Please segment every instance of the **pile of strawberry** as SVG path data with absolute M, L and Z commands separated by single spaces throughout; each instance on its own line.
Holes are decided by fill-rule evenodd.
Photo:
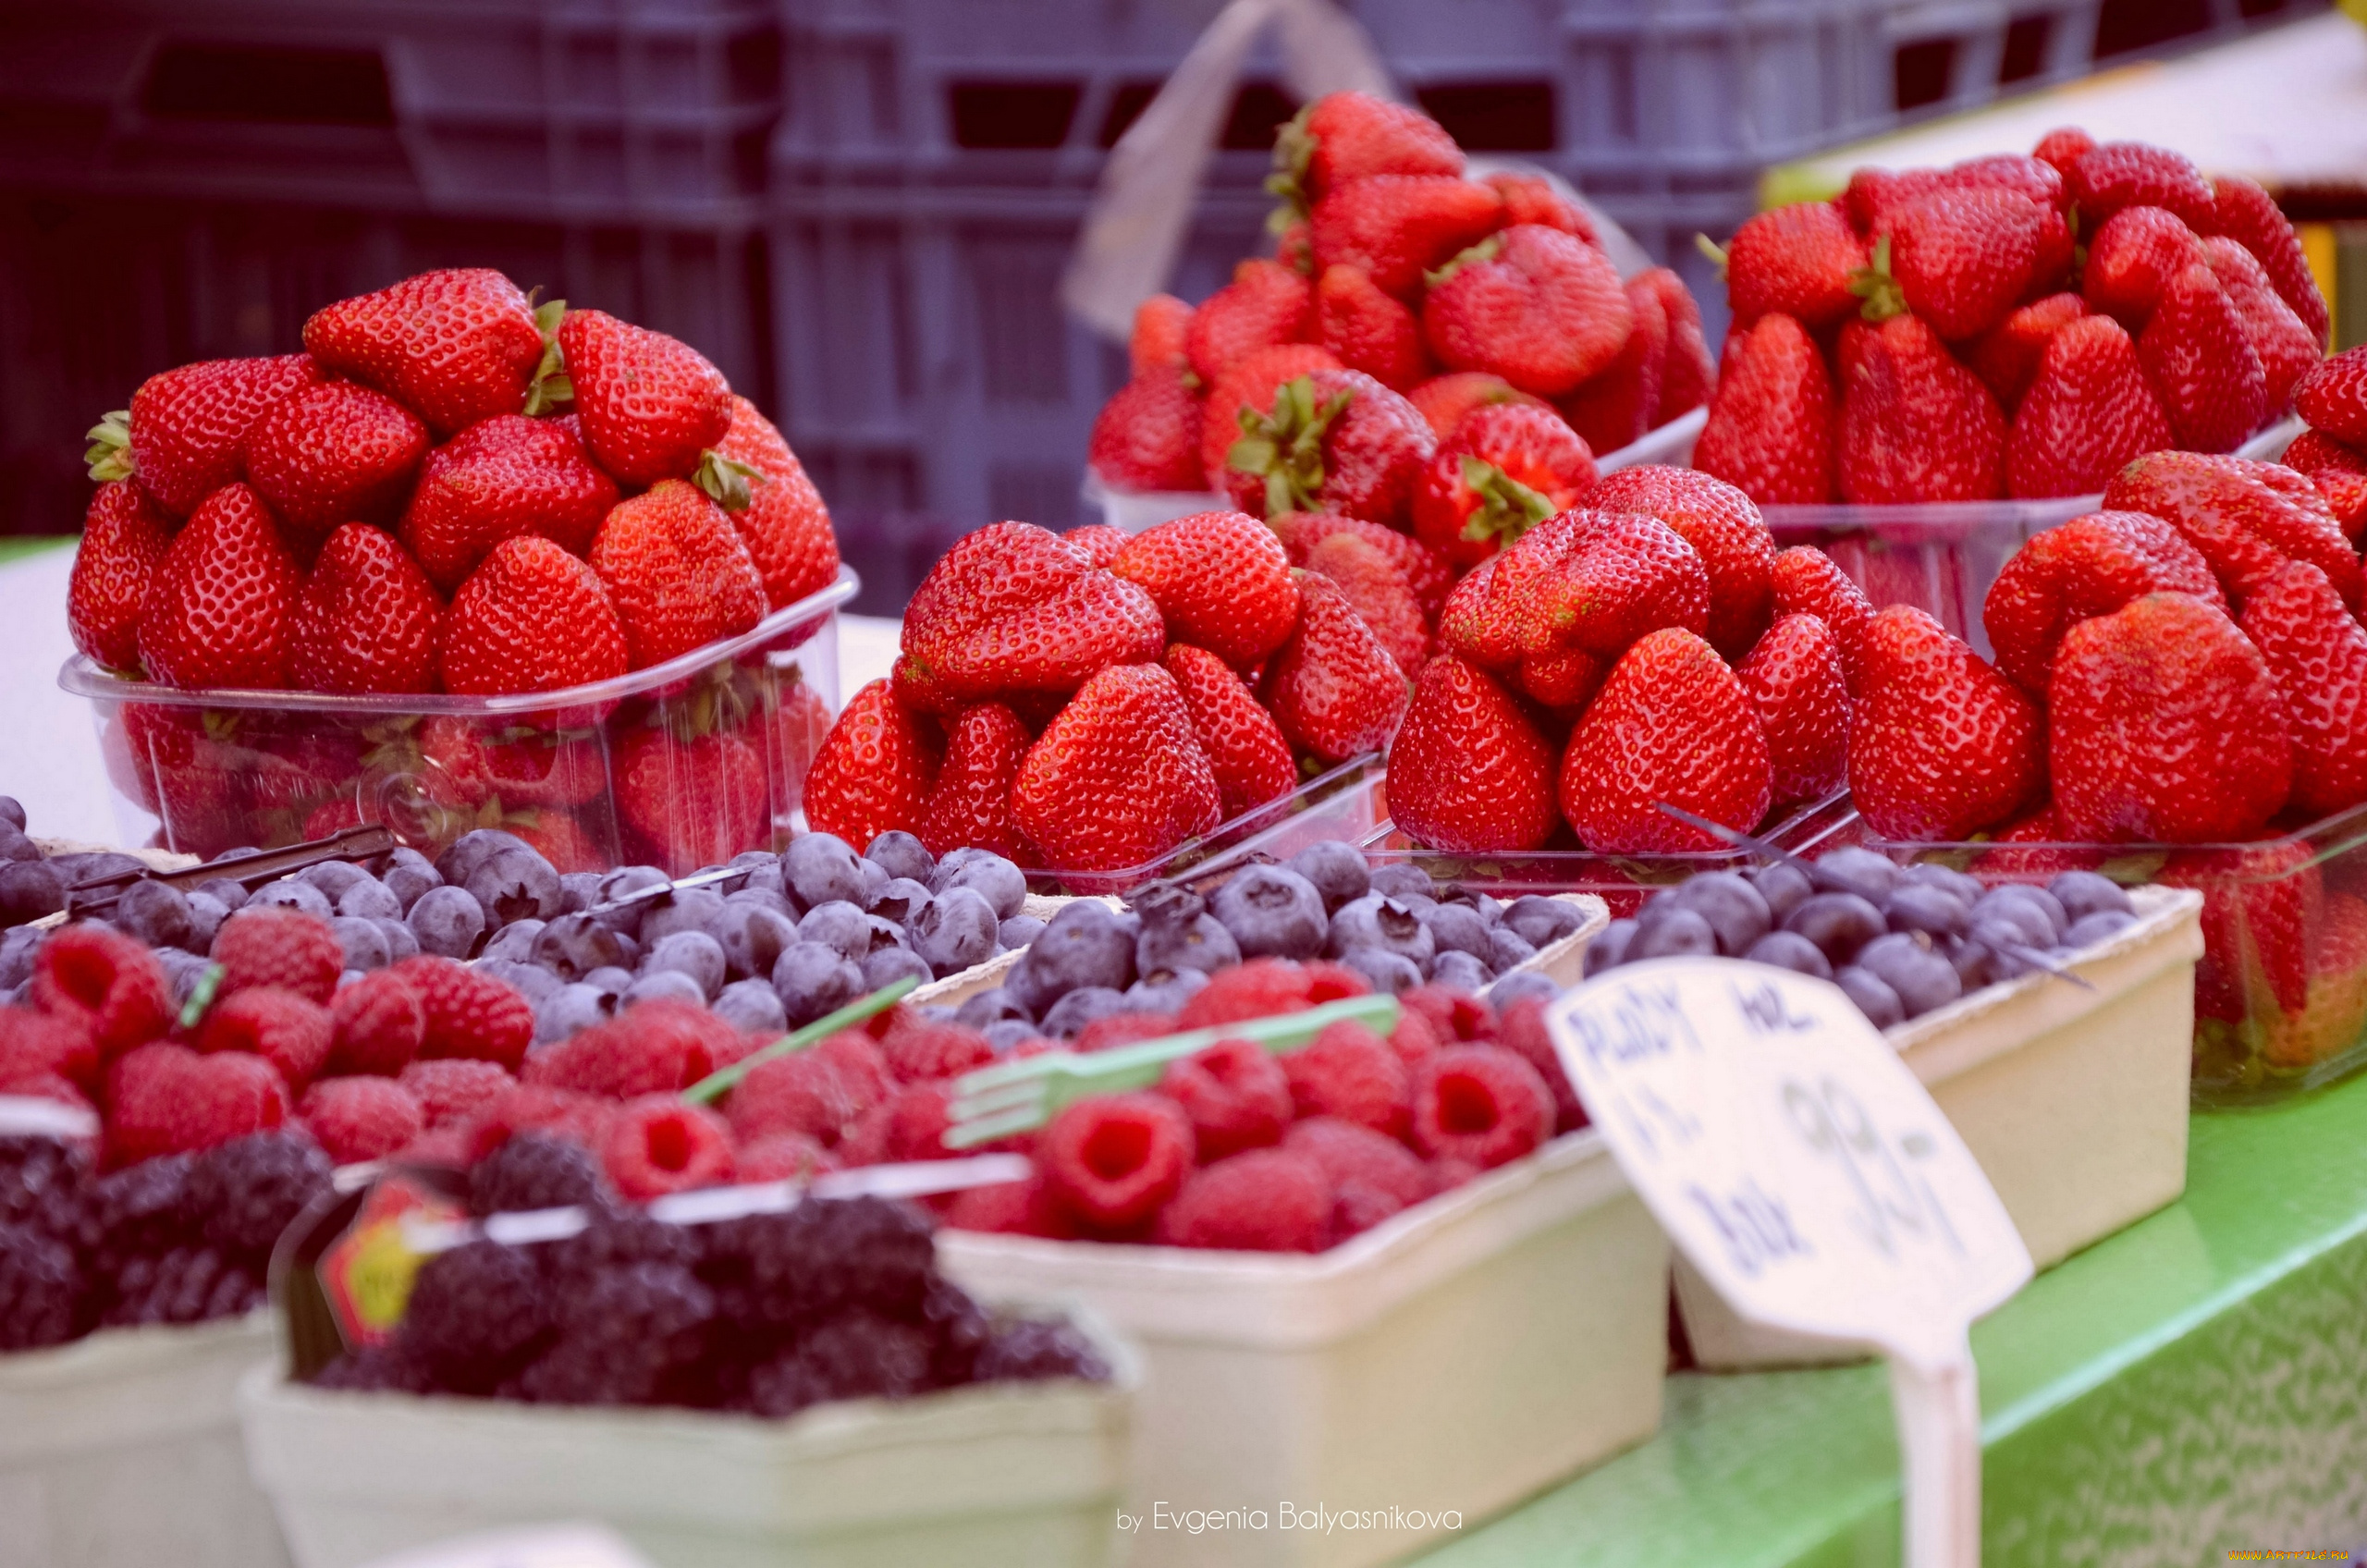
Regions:
M 1313 102 L 1278 133 L 1270 189 L 1284 198 L 1275 256 L 1241 261 L 1232 281 L 1196 308 L 1162 294 L 1139 308 L 1130 348 L 1133 379 L 1106 404 L 1093 429 L 1088 463 L 1107 486 L 1122 492 L 1214 491 L 1254 516 L 1331 510 L 1413 532 L 1441 552 L 1487 536 L 1503 512 L 1535 521 L 1565 504 L 1554 492 L 1591 477 L 1591 459 L 1705 402 L 1714 377 L 1695 304 L 1674 272 L 1655 267 L 1623 283 L 1584 214 L 1536 177 L 1466 178 L 1463 153 L 1444 129 L 1419 112 L 1350 92 Z M 1498 426 L 1457 430 L 1465 411 L 1503 402 L 1534 410 Z
M 2356 542 L 2367 531 L 2367 349 L 2351 349 L 2319 364 L 2295 386 L 2295 410 L 2309 427 L 2282 453 L 2281 463 L 2308 476 L 2326 498 L 2346 533 Z
M 623 675 L 751 629 L 767 614 L 827 586 L 838 571 L 838 550 L 823 502 L 777 430 L 693 348 L 599 312 L 535 304 L 498 271 L 434 271 L 318 311 L 304 324 L 304 353 L 189 364 L 151 377 L 94 432 L 91 473 L 98 481 L 69 591 L 69 623 L 77 646 L 99 665 L 175 687 L 490 695 L 554 690 Z
M 2134 457 L 2169 447 L 2226 454 L 2282 414 L 2325 345 L 2329 317 L 2291 226 L 2261 187 L 2239 178 L 2209 178 L 2179 153 L 2140 143 L 2096 143 L 2082 131 L 2050 132 L 2030 156 L 2000 153 L 1942 169 L 1857 171 L 1837 201 L 1777 207 L 1746 222 L 1723 254 L 1734 320 L 1695 463 L 1767 504 L 1959 502 L 2092 495 Z

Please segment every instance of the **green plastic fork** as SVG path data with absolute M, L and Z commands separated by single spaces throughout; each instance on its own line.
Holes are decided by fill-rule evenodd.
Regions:
M 1331 1023 L 1356 1022 L 1385 1036 L 1395 1029 L 1402 1010 L 1392 995 L 1369 995 L 1343 999 L 1303 1011 L 1203 1028 L 1094 1053 L 1055 1052 L 998 1064 L 973 1072 L 956 1082 L 943 1145 L 954 1149 L 970 1148 L 1043 1125 L 1058 1111 L 1082 1098 L 1156 1084 L 1168 1063 L 1227 1039 L 1243 1039 L 1261 1046 L 1273 1054 L 1287 1054 L 1305 1046 Z

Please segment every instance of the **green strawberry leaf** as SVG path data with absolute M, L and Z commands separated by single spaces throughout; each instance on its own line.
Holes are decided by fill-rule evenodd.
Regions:
M 90 479 L 102 483 L 130 477 L 134 471 L 130 449 L 129 414 L 128 409 L 109 411 L 100 423 L 86 433 L 91 445 L 84 454 Z
M 1448 281 L 1465 265 L 1494 259 L 1502 250 L 1502 235 L 1492 235 L 1462 251 L 1439 267 L 1425 272 L 1426 288 L 1436 288 Z
M 1714 264 L 1719 278 L 1723 281 L 1727 276 L 1728 254 L 1726 250 L 1719 246 L 1704 233 L 1697 231 L 1694 239 L 1695 248 Z
M 752 485 L 769 483 L 768 477 L 754 467 L 710 448 L 704 451 L 693 482 L 728 512 L 736 513 L 745 510 L 753 502 Z
M 1886 232 L 1876 240 L 1869 266 L 1852 272 L 1848 286 L 1853 294 L 1865 300 L 1860 312 L 1863 319 L 1876 324 L 1907 312 L 1908 307 L 1902 289 L 1891 270 L 1891 238 Z
M 1545 495 L 1511 477 L 1497 466 L 1466 453 L 1460 459 L 1462 482 L 1480 497 L 1480 506 L 1466 520 L 1461 537 L 1477 543 L 1495 539 L 1507 547 L 1517 541 L 1528 529 L 1554 515 L 1554 507 Z
M 1277 130 L 1272 157 L 1272 171 L 1264 181 L 1265 191 L 1282 200 L 1267 219 L 1269 232 L 1278 236 L 1309 216 L 1311 205 L 1305 191 L 1307 168 L 1319 140 L 1307 130 L 1307 122 L 1314 104 L 1306 104 Z
M 1354 398 L 1350 391 L 1341 390 L 1318 408 L 1311 376 L 1301 375 L 1278 389 L 1270 414 L 1261 414 L 1245 406 L 1237 417 L 1245 436 L 1227 450 L 1227 467 L 1232 471 L 1264 478 L 1267 513 L 1269 518 L 1288 511 L 1315 509 L 1325 482 L 1323 440 L 1329 426 Z
M 534 313 L 535 324 L 544 339 L 544 350 L 531 383 L 524 410 L 530 417 L 548 413 L 558 405 L 573 401 L 571 380 L 565 372 L 564 358 L 556 335 L 568 309 L 565 300 L 552 300 L 536 306 Z

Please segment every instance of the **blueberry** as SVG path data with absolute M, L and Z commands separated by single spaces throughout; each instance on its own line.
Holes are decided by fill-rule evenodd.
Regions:
M 1020 914 L 1026 892 L 1025 877 L 1017 865 L 1004 857 L 974 847 L 955 850 L 938 861 L 930 887 L 940 897 L 955 887 L 972 887 L 985 896 L 1000 920 Z
M 1327 950 L 1332 957 L 1343 959 L 1361 948 L 1376 948 L 1397 954 L 1419 970 L 1427 970 L 1435 955 L 1435 941 L 1426 924 L 1410 907 L 1376 890 L 1343 907 L 1331 920 Z
M 727 898 L 742 893 L 767 895 L 779 900 L 784 912 L 788 906 L 785 879 L 779 856 L 762 851 L 750 851 L 735 858 L 733 864 L 745 867 L 744 878 L 735 884 L 727 884 Z
M 1492 931 L 1499 926 L 1506 905 L 1484 891 L 1472 890 L 1469 894 L 1469 905 L 1481 918 L 1484 924 Z
M 561 895 L 558 873 L 540 853 L 523 846 L 516 849 L 502 848 L 479 862 L 461 881 L 497 925 L 527 918 L 547 919 L 560 913 Z
M 2134 909 L 2126 891 L 2108 878 L 2091 871 L 2077 870 L 2063 872 L 2047 888 L 2069 919 L 2074 923 L 2091 914 L 2106 912 L 2133 914 Z
M 766 979 L 750 978 L 735 980 L 723 987 L 710 1006 L 715 1014 L 743 1035 L 779 1035 L 787 1032 L 786 1013 L 779 998 Z
M 616 995 L 583 983 L 562 985 L 535 1005 L 535 1040 L 546 1044 L 565 1039 L 579 1032 L 606 1023 L 619 1008 Z
M 297 878 L 318 888 L 333 906 L 344 892 L 357 883 L 375 880 L 362 867 L 348 862 L 332 860 L 313 864 L 296 874 Z
M 446 884 L 461 884 L 480 865 L 504 849 L 533 852 L 531 846 L 516 835 L 503 830 L 481 828 L 463 833 L 436 858 L 434 868 Z
M 27 830 L 27 815 L 19 802 L 13 797 L 0 795 L 0 822 L 6 822 L 20 832 Z
M 69 888 L 81 883 L 129 873 L 139 873 L 146 867 L 135 857 L 117 851 L 91 851 L 53 856 L 50 861 L 66 876 Z
M 2008 903 L 2017 903 L 2033 912 L 2044 927 L 2043 938 L 2033 942 L 2034 947 L 2049 947 L 2058 941 L 2070 922 L 2064 906 L 2046 889 L 2022 884 L 2006 884 L 1992 888 L 1974 907 L 1975 916 L 1993 911 Z M 2030 927 L 2035 934 L 2040 928 L 2034 925 Z
M 1966 939 L 1988 951 L 1987 973 L 1990 983 L 2012 980 L 2037 968 L 2030 960 L 2029 953 L 2052 944 L 2032 940 L 2029 927 L 2040 918 L 2031 911 L 2025 921 L 2013 918 L 2017 911 L 1977 913 Z
M 121 892 L 109 916 L 111 923 L 152 948 L 191 948 L 196 925 L 186 896 L 168 884 L 144 879 L 134 883 Z
M 781 915 L 794 925 L 797 915 L 788 897 L 777 888 L 744 888 L 726 894 L 724 900 L 727 910 L 736 906 L 751 906 L 765 909 Z M 721 938 L 721 934 L 711 926 L 709 931 Z
M 1372 887 L 1371 872 L 1363 853 L 1352 845 L 1339 840 L 1322 840 L 1307 846 L 1291 857 L 1286 865 L 1318 889 L 1328 913 L 1366 894 Z
M 1748 961 L 1770 965 L 1826 980 L 1833 979 L 1833 966 L 1820 949 L 1807 937 L 1789 930 L 1775 930 L 1763 937 L 1742 956 Z
M 1151 1013 L 1171 1014 L 1179 1011 L 1186 1000 L 1208 984 L 1209 976 L 1196 970 L 1183 970 L 1159 981 L 1138 980 L 1125 993 L 1129 1011 Z
M 1834 981 L 1863 1015 L 1878 1029 L 1888 1029 L 1905 1021 L 1905 1010 L 1898 996 L 1888 984 L 1865 969 L 1853 964 L 1842 967 L 1834 975 Z
M 1714 929 L 1698 911 L 1657 902 L 1645 908 L 1625 954 L 1627 962 L 1664 957 L 1717 956 L 1719 942 Z
M 628 962 L 621 937 L 595 916 L 581 913 L 562 915 L 544 925 L 533 937 L 529 954 L 532 961 L 563 980 L 578 980 L 595 969 Z
M 1469 953 L 1457 949 L 1450 949 L 1437 954 L 1429 977 L 1432 982 L 1454 990 L 1476 994 L 1484 990 L 1496 977 L 1488 966 Z
M 1441 953 L 1450 950 L 1464 952 L 1485 963 L 1491 963 L 1493 949 L 1490 931 L 1478 912 L 1466 904 L 1442 903 L 1434 910 L 1429 922 L 1435 948 Z
M 869 913 L 900 925 L 909 925 L 931 901 L 932 895 L 925 884 L 907 878 L 894 878 L 868 895 L 865 907 Z
M 1626 961 L 1639 923 L 1634 918 L 1614 919 L 1588 944 L 1584 951 L 1582 976 L 1588 979 Z
M 798 939 L 798 925 L 783 913 L 752 900 L 738 902 L 739 895 L 732 895 L 718 913 L 709 930 L 722 947 L 730 974 L 736 978 L 767 978 L 781 950 Z
M 1809 876 L 1797 865 L 1787 862 L 1775 862 L 1754 869 L 1747 875 L 1768 906 L 1772 919 L 1779 923 L 1785 919 L 1794 909 L 1817 890 Z
M 865 857 L 858 862 L 862 876 L 861 900 L 867 901 L 870 897 L 894 878 L 884 865 Z
M 215 877 L 199 884 L 195 891 L 214 897 L 227 911 L 234 912 L 244 905 L 251 894 L 243 884 L 227 877 Z
M 250 907 L 284 907 L 296 909 L 325 921 L 334 917 L 334 909 L 325 895 L 313 885 L 284 877 L 268 885 L 252 894 L 248 902 Z
M 655 944 L 644 956 L 640 971 L 644 977 L 658 972 L 674 971 L 689 976 L 699 987 L 703 999 L 710 999 L 720 992 L 727 979 L 728 962 L 722 946 L 705 931 L 689 931 L 673 933 Z
M 1707 922 L 1716 937 L 1720 954 L 1738 957 L 1773 926 L 1773 918 L 1763 897 L 1748 880 L 1735 871 L 1699 873 L 1661 896 L 1660 900 L 1696 912 Z
M 400 919 L 405 912 L 401 900 L 390 887 L 377 879 L 364 876 L 350 883 L 334 896 L 336 912 L 340 915 L 366 919 Z
M 1539 950 L 1576 931 L 1585 921 L 1578 908 L 1565 901 L 1536 895 L 1525 895 L 1513 900 L 1504 912 L 1502 922 Z
M 905 932 L 914 951 L 935 974 L 950 975 L 983 962 L 994 955 L 999 929 L 995 913 L 986 895 L 975 887 L 953 887 L 924 906 Z
M 911 833 L 900 830 L 889 830 L 876 837 L 865 851 L 865 857 L 881 865 L 892 877 L 911 879 L 926 885 L 936 866 L 935 859 L 918 839 Z
M 706 1003 L 706 994 L 696 979 L 678 970 L 654 970 L 642 974 L 626 989 L 620 999 L 623 1006 L 629 1008 L 641 1002 L 662 998 L 676 999 L 701 1006 Z
M 15 828 L 0 824 L 0 863 L 19 863 L 38 861 L 43 858 L 42 851 L 28 835 Z
M 1892 989 L 1906 1018 L 1915 1018 L 1957 999 L 1963 991 L 1960 977 L 1945 954 L 1935 949 L 1928 937 L 1914 933 L 1892 933 L 1869 943 L 1858 955 L 1855 966 L 1877 977 Z
M 31 977 L 35 951 L 46 935 L 45 931 L 20 926 L 0 935 L 0 988 L 13 988 L 27 982 Z
M 1243 868 L 1216 891 L 1210 905 L 1212 915 L 1231 932 L 1244 957 L 1312 958 L 1322 950 L 1326 937 L 1325 902 L 1314 885 L 1297 874 L 1281 866 L 1258 864 Z
M 376 923 L 387 945 L 390 962 L 418 955 L 421 949 L 414 930 L 403 920 L 383 920 Z
M 2137 923 L 2134 913 L 2100 908 L 2075 920 L 2066 934 L 2063 945 L 2074 950 L 2083 949 L 2105 941 Z
M 1993 888 L 1971 911 L 1977 940 L 1979 926 L 1985 924 L 1997 924 L 2017 934 L 2013 939 L 2034 949 L 2051 948 L 2058 938 L 2064 926 L 2050 917 L 2050 912 L 2029 900 L 2016 895 L 2024 889 L 2010 888 Z
M 423 953 L 459 959 L 470 957 L 484 930 L 484 914 L 474 898 L 464 888 L 447 884 L 428 890 L 411 907 L 406 918 Z
M 209 953 L 214 935 L 229 913 L 215 897 L 201 890 L 190 894 L 187 900 L 191 923 L 190 936 L 185 946 L 189 951 L 198 954 Z
M 981 1032 L 985 1036 L 990 1048 L 1000 1055 L 1007 1053 L 1024 1041 L 1037 1036 L 1038 1032 L 1031 1022 L 1014 1019 L 998 1020 L 982 1027 Z
M 1147 923 L 1135 943 L 1135 968 L 1146 979 L 1161 980 L 1186 970 L 1208 974 L 1242 962 L 1242 952 L 1233 934 L 1213 915 L 1203 912 L 1185 923 Z
M 1532 998 L 1549 1002 L 1560 994 L 1559 988 L 1550 977 L 1537 972 L 1524 972 L 1506 974 L 1495 981 L 1486 992 L 1487 998 L 1500 1016 L 1510 1010 L 1515 1003 Z
M 663 870 L 653 865 L 639 864 L 616 868 L 602 875 L 596 887 L 595 906 L 614 902 L 652 888 L 670 885 L 671 880 Z M 646 901 L 634 908 L 646 909 Z
M 723 896 L 708 888 L 681 889 L 659 897 L 644 907 L 637 930 L 632 933 L 645 949 L 677 931 L 709 930 L 724 907 Z
M 631 985 L 635 977 L 631 970 L 619 966 L 603 966 L 593 970 L 583 975 L 581 982 L 610 996 L 620 996 Z
M 1005 949 L 1016 949 L 1027 947 L 1042 933 L 1046 924 L 1043 920 L 1031 916 L 1021 915 L 1000 921 L 997 937 L 998 946 Z
M 801 939 L 783 949 L 770 977 L 791 1027 L 800 1026 L 844 1006 L 864 994 L 860 971 L 836 948 Z
M 1055 1039 L 1073 1039 L 1086 1024 L 1103 1017 L 1130 1010 L 1124 995 L 1120 990 L 1100 986 L 1084 986 L 1067 992 L 1042 1016 L 1042 1033 Z
M 1849 892 L 1822 892 L 1812 896 L 1797 906 L 1786 918 L 1783 928 L 1800 934 L 1818 946 L 1835 965 L 1846 963 L 1861 946 L 1886 932 L 1886 925 L 1879 908 L 1863 897 Z
M 1934 937 L 1960 936 L 1970 925 L 1969 909 L 1953 892 L 1931 883 L 1905 880 L 1884 900 L 1884 916 L 1893 932 L 1920 932 Z
M 1937 888 L 1952 894 L 1968 907 L 1978 900 L 1987 889 L 1979 879 L 1956 869 L 1936 862 L 1921 862 L 1905 868 L 1901 879 L 1904 883 Z
M 907 948 L 889 946 L 873 951 L 862 963 L 863 982 L 866 992 L 875 991 L 910 975 L 925 986 L 935 978 L 930 966 L 916 953 Z
M 1852 846 L 1826 851 L 1814 862 L 1810 875 L 1820 891 L 1855 894 L 1878 906 L 1895 886 L 1901 875 L 1899 867 L 1887 857 L 1872 850 Z
M 167 978 L 172 1006 L 176 1011 L 186 1004 L 202 976 L 212 967 L 209 960 L 180 949 L 167 949 L 158 950 L 157 956 Z
M 536 918 L 512 922 L 503 926 L 489 938 L 479 953 L 479 958 L 491 957 L 526 962 L 532 959 L 539 934 L 546 928 L 546 923 Z
M 1368 890 L 1380 892 L 1402 900 L 1417 896 L 1435 899 L 1438 887 L 1429 874 L 1419 867 L 1403 863 L 1394 863 L 1374 869 L 1370 874 Z
M 579 913 L 589 908 L 597 900 L 602 874 L 594 872 L 574 872 L 560 874 L 560 913 Z
M 1074 989 L 1097 987 L 1121 991 L 1134 979 L 1134 950 L 1135 937 L 1108 906 L 1093 900 L 1081 900 L 1061 908 L 1012 971 L 1004 984 L 1039 1019 L 1057 998 Z
M 1498 927 L 1489 931 L 1490 949 L 1486 962 L 1501 974 L 1515 969 L 1535 956 L 1536 950 L 1527 940 L 1507 927 Z
M 786 887 L 802 910 L 836 900 L 859 904 L 864 893 L 864 875 L 854 851 L 845 841 L 829 833 L 809 832 L 792 839 L 780 860 Z
M 390 960 L 385 937 L 376 921 L 354 917 L 337 916 L 330 923 L 342 949 L 344 968 L 366 973 L 386 967 Z
M 1968 993 L 1985 986 L 1997 977 L 1994 973 L 1995 956 L 1987 945 L 1962 937 L 1948 938 L 1940 948 L 1957 973 L 1962 992 Z
M 431 863 L 417 851 L 405 846 L 394 850 L 380 879 L 398 898 L 405 913 L 420 896 L 432 888 L 442 885 L 443 878 Z
M 827 944 L 849 960 L 861 961 L 871 949 L 869 927 L 864 912 L 852 902 L 832 899 L 811 906 L 797 926 L 800 940 Z
M 1397 995 L 1424 983 L 1422 973 L 1412 961 L 1400 954 L 1380 947 L 1367 945 L 1352 949 L 1338 960 L 1343 966 L 1362 975 L 1372 986 L 1375 992 Z
M 991 1023 L 1010 1020 L 1016 1020 L 1032 1023 L 1032 1014 L 1003 987 L 996 986 L 978 991 L 964 998 L 956 1011 L 956 1022 L 967 1027 L 983 1029 Z
M 548 970 L 529 962 L 501 957 L 482 957 L 470 965 L 476 973 L 502 981 L 525 998 L 531 1005 L 538 1006 L 545 998 L 559 990 L 566 983 Z
M 0 925 L 18 926 L 64 909 L 67 884 L 53 863 L 37 860 L 0 862 Z

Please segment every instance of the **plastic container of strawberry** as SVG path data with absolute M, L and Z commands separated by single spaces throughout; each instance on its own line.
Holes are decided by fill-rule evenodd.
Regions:
M 555 692 L 489 697 L 435 694 L 349 696 L 303 692 L 183 690 L 120 679 L 78 655 L 60 669 L 60 687 L 90 700 L 114 795 L 120 840 L 210 857 L 237 847 L 270 848 L 376 821 L 430 858 L 466 830 L 499 827 L 530 840 L 563 873 L 652 863 L 680 874 L 752 849 L 777 849 L 801 819 L 802 783 L 839 704 L 836 614 L 861 585 L 844 570 L 829 587 L 770 614 L 748 632 L 613 680 Z

